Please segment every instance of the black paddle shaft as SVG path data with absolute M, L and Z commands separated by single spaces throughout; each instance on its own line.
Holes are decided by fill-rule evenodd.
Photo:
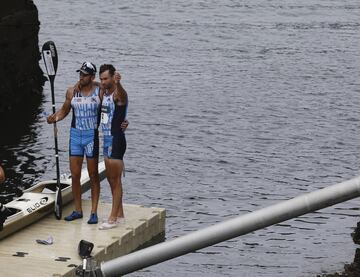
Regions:
M 51 88 L 52 104 L 52 110 L 54 114 L 56 112 L 55 105 L 54 82 L 57 70 L 58 60 L 56 48 L 54 42 L 50 41 L 43 44 L 42 50 L 42 54 L 46 69 L 49 79 Z M 56 172 L 57 188 L 55 202 L 55 207 L 54 211 L 57 219 L 61 219 L 62 215 L 62 200 L 60 178 L 60 173 L 59 160 L 58 149 L 57 130 L 56 121 L 53 125 L 54 129 L 55 155 L 56 161 Z

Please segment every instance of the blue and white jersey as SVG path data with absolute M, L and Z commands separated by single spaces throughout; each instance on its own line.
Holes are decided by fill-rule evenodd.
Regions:
M 127 104 L 120 106 L 115 104 L 113 97 L 114 93 L 109 94 L 105 93 L 103 97 L 101 111 L 101 121 L 100 125 L 104 136 L 117 135 L 123 135 L 123 132 L 121 128 L 121 123 L 125 120 L 127 112 Z
M 103 133 L 103 135 L 110 136 L 111 134 L 111 129 L 112 121 L 115 109 L 115 104 L 113 98 L 113 94 L 112 92 L 109 96 L 106 92 L 103 97 L 101 111 L 101 122 L 100 120 L 101 129 Z
M 98 128 L 99 120 L 99 111 L 101 103 L 99 94 L 101 88 L 97 87 L 89 96 L 83 96 L 81 92 L 76 92 L 73 97 L 71 101 L 71 105 L 73 112 L 71 127 L 81 130 L 85 130 L 96 129 Z

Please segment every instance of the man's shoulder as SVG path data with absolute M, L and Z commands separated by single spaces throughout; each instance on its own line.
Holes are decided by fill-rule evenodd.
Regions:
M 73 98 L 75 92 L 75 88 L 73 87 L 68 87 L 66 93 L 66 97 L 69 98 Z
M 70 92 L 74 93 L 72 92 L 74 92 L 74 88 L 75 87 L 71 86 L 67 88 L 67 93 Z

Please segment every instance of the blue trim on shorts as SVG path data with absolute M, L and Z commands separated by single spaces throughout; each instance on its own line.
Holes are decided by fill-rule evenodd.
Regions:
M 69 151 L 69 156 L 76 156 L 83 157 L 84 155 L 88 158 L 95 158 L 99 156 L 99 141 L 98 130 L 96 129 L 85 130 L 81 130 L 74 128 L 70 128 Z
M 106 157 L 110 159 L 117 159 L 122 160 L 126 150 L 126 142 L 125 135 L 123 134 L 121 135 L 112 136 L 110 135 L 105 135 L 103 136 L 104 140 L 103 147 L 103 153 L 104 157 Z

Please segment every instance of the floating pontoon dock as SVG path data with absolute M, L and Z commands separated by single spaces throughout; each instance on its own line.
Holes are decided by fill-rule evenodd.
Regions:
M 116 228 L 108 230 L 97 230 L 101 223 L 93 225 L 86 224 L 90 213 L 91 201 L 83 201 L 84 218 L 70 222 L 55 219 L 54 214 L 50 214 L 33 224 L 0 241 L 0 260 L 1 276 L 54 276 L 75 276 L 75 270 L 77 266 L 81 265 L 82 260 L 78 253 L 78 245 L 81 239 L 94 243 L 94 247 L 91 254 L 97 262 L 106 261 L 124 255 L 133 251 L 152 239 L 160 236 L 165 233 L 165 210 L 160 208 L 147 208 L 136 205 L 124 205 L 126 223 L 120 225 Z M 111 208 L 111 204 L 100 203 L 98 211 L 99 219 L 106 218 Z M 48 236 L 52 236 L 54 240 L 52 245 L 37 244 L 36 239 L 46 240 Z M 71 204 L 64 208 L 63 215 L 70 214 L 73 208 Z

